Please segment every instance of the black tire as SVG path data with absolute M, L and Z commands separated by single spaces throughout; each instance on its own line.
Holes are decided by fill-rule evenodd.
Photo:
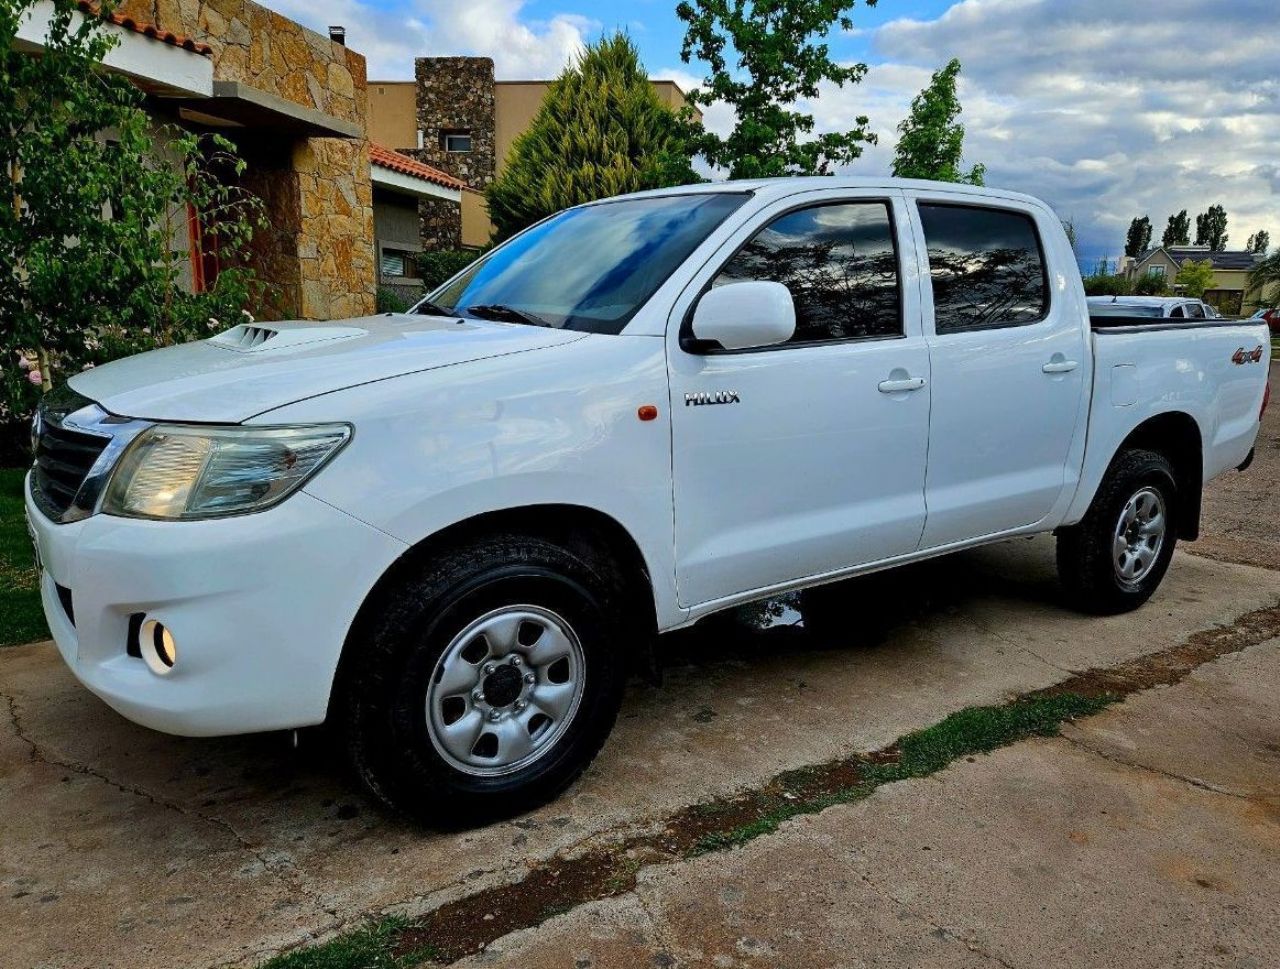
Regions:
M 543 539 L 500 534 L 431 557 L 419 574 L 390 591 L 363 630 L 354 630 L 340 688 L 339 713 L 350 762 L 367 789 L 386 806 L 421 820 L 447 827 L 468 826 L 524 812 L 559 795 L 583 772 L 600 750 L 615 721 L 627 672 L 628 631 L 620 581 L 607 561 L 591 561 Z M 581 697 L 562 734 L 531 764 L 501 776 L 474 776 L 448 762 L 434 744 L 427 723 L 427 690 L 447 647 L 471 622 L 493 611 L 517 604 L 537 606 L 567 621 L 582 648 L 584 680 Z
M 1136 609 L 1147 601 L 1159 585 L 1167 570 L 1176 545 L 1179 497 L 1174 470 L 1166 457 L 1153 451 L 1134 449 L 1121 452 L 1114 458 L 1084 519 L 1078 525 L 1060 529 L 1057 541 L 1057 567 L 1060 581 L 1072 606 L 1084 612 L 1099 615 L 1113 615 Z M 1162 545 L 1149 569 L 1134 582 L 1119 575 L 1113 548 L 1121 515 L 1130 499 L 1145 489 L 1154 489 L 1163 501 L 1166 521 Z

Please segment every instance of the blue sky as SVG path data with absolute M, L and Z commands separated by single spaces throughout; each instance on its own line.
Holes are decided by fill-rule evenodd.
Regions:
M 883 0 L 875 8 L 853 7 L 854 32 L 833 31 L 828 41 L 837 60 L 866 62 L 871 68 L 863 84 L 838 90 L 829 86 L 805 109 L 814 113 L 819 130 L 847 130 L 857 115 L 868 114 L 881 142 L 848 168 L 851 173 L 880 174 L 888 170 L 897 125 L 933 70 L 957 56 L 963 63 L 960 92 L 967 129 L 966 162 L 987 164 L 987 183 L 1039 195 L 1078 227 L 1083 263 L 1119 255 L 1130 218 L 1147 214 L 1158 238 L 1168 216 L 1184 207 L 1193 215 L 1218 201 L 1229 211 L 1229 246 L 1242 248 L 1249 234 L 1266 227 L 1280 244 L 1280 22 L 1274 0 Z M 469 54 L 493 56 L 500 80 L 554 76 L 584 43 L 617 26 L 629 30 L 652 77 L 671 77 L 687 88 L 702 77 L 697 66 L 680 63 L 681 25 L 675 15 L 675 0 L 360 0 L 264 0 L 268 6 L 321 31 L 329 24 L 346 25 L 349 46 L 367 55 L 370 79 L 409 79 L 414 56 Z M 733 116 L 715 107 L 706 114 L 709 127 L 731 126 Z

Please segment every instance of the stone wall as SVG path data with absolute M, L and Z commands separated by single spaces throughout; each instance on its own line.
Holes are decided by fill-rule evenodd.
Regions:
M 495 83 L 493 60 L 481 57 L 417 58 L 415 65 L 417 88 L 417 122 L 423 136 L 423 147 L 409 153 L 425 163 L 444 171 L 476 189 L 482 190 L 493 180 L 495 173 Z M 442 132 L 459 129 L 470 130 L 471 152 L 448 152 L 443 149 Z
M 251 165 L 245 181 L 266 201 L 270 228 L 255 243 L 255 268 L 268 287 L 270 301 L 262 309 L 265 319 L 285 315 L 309 319 L 331 319 L 373 312 L 376 281 L 370 172 L 367 139 L 295 138 L 273 130 L 222 129 L 237 140 Z M 249 0 L 122 0 L 116 11 L 177 33 L 188 35 L 213 47 L 214 80 L 239 82 L 365 128 L 367 115 L 367 79 L 363 56 Z

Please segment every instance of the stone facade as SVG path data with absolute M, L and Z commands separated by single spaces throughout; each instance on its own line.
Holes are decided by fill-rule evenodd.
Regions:
M 457 178 L 474 189 L 482 190 L 494 179 L 496 166 L 495 119 L 495 77 L 493 60 L 481 57 L 417 58 L 415 65 L 417 88 L 417 119 L 423 147 L 409 153 L 420 160 Z M 449 152 L 444 149 L 444 135 L 451 131 L 469 131 L 472 149 L 468 152 Z
M 415 61 L 417 122 L 423 147 L 405 152 L 457 178 L 473 189 L 481 191 L 494 180 L 496 172 L 495 77 L 493 60 L 481 57 L 420 58 Z M 422 243 L 425 249 L 456 249 L 462 245 L 462 216 L 459 204 L 437 199 L 422 199 L 419 204 Z M 468 131 L 471 138 L 471 150 L 467 152 L 445 151 L 444 137 L 448 132 Z
M 221 128 L 219 132 L 236 140 L 249 163 L 245 183 L 265 200 L 270 226 L 254 243 L 254 268 L 267 285 L 268 305 L 262 308 L 264 318 L 331 319 L 374 312 L 376 278 L 370 169 L 366 137 L 367 86 L 364 56 L 248 0 L 121 0 L 116 11 L 212 46 L 215 81 L 236 81 L 360 127 L 361 136 L 353 139 L 293 136 L 270 128 Z

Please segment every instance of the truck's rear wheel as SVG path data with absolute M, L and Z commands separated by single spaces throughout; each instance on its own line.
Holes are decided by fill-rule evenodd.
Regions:
M 372 793 L 389 806 L 422 819 L 449 824 L 471 824 L 527 810 L 559 794 L 586 768 L 602 745 L 616 717 L 626 672 L 625 629 L 619 625 L 622 611 L 613 601 L 618 584 L 605 563 L 590 562 L 542 539 L 504 536 L 480 541 L 433 558 L 422 574 L 401 584 L 367 631 L 349 643 L 353 661 L 345 665 L 343 716 L 349 754 L 356 771 Z
M 1116 614 L 1134 609 L 1146 602 L 1163 579 L 1175 548 L 1178 494 L 1174 472 L 1168 460 L 1156 452 L 1136 449 L 1121 452 L 1113 461 L 1084 519 L 1078 525 L 1062 529 L 1058 534 L 1057 557 L 1059 577 L 1072 604 L 1083 611 L 1098 614 Z

